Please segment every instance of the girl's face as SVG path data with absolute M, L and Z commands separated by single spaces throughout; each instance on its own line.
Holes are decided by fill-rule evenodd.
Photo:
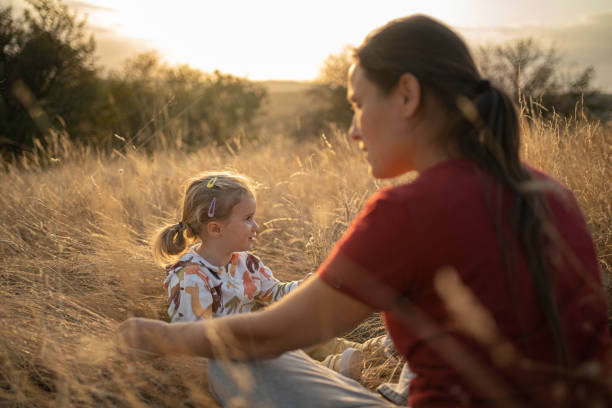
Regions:
M 254 243 L 254 239 L 259 228 L 258 224 L 253 219 L 256 209 L 256 201 L 252 195 L 246 193 L 239 203 L 234 206 L 229 218 L 222 224 L 222 233 L 221 238 L 223 246 L 232 252 L 239 252 L 251 250 Z
M 349 71 L 349 79 L 347 96 L 353 107 L 354 113 L 352 124 L 349 133 L 351 138 L 359 142 L 362 150 L 366 153 L 366 157 L 371 167 L 372 175 L 377 178 L 389 178 L 397 176 L 411 170 L 411 158 L 414 151 L 403 111 L 404 106 L 402 95 L 396 90 L 387 95 L 382 93 L 375 83 L 367 78 L 365 72 L 358 64 L 353 64 Z

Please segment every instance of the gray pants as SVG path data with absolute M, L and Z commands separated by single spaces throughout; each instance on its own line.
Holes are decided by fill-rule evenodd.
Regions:
M 245 362 L 229 362 L 209 359 L 208 378 L 211 391 L 223 407 L 241 407 L 300 408 L 313 407 L 317 408 L 334 407 L 390 407 L 395 406 L 377 394 L 369 391 L 357 382 L 321 365 L 317 364 L 301 350 L 286 353 L 274 359 Z

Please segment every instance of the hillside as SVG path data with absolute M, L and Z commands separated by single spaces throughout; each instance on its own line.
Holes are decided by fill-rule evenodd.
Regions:
M 263 127 L 263 132 L 267 134 L 271 133 L 275 134 L 279 133 L 284 134 L 289 133 L 299 124 L 300 116 L 310 111 L 314 108 L 308 93 L 318 85 L 312 82 L 288 81 L 263 81 L 255 83 L 262 85 L 267 92 L 267 97 L 263 104 L 261 116 L 258 119 L 258 124 Z

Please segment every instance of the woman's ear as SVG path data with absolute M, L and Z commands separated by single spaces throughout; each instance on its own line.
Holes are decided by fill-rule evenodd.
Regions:
M 399 79 L 397 91 L 398 91 L 402 101 L 402 112 L 405 117 L 411 117 L 415 115 L 421 104 L 421 88 L 420 83 L 416 76 L 410 73 L 404 73 Z

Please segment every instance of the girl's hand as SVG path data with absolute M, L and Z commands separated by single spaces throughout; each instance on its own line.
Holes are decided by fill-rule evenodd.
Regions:
M 299 282 L 300 285 L 309 279 L 314 273 L 315 272 L 311 272 L 309 273 L 302 278 Z
M 166 344 L 168 344 L 166 340 L 169 324 L 163 321 L 140 318 L 130 318 L 119 325 L 117 332 L 117 342 L 120 347 L 127 348 L 128 351 L 134 351 L 157 354 L 166 354 L 170 351 Z

